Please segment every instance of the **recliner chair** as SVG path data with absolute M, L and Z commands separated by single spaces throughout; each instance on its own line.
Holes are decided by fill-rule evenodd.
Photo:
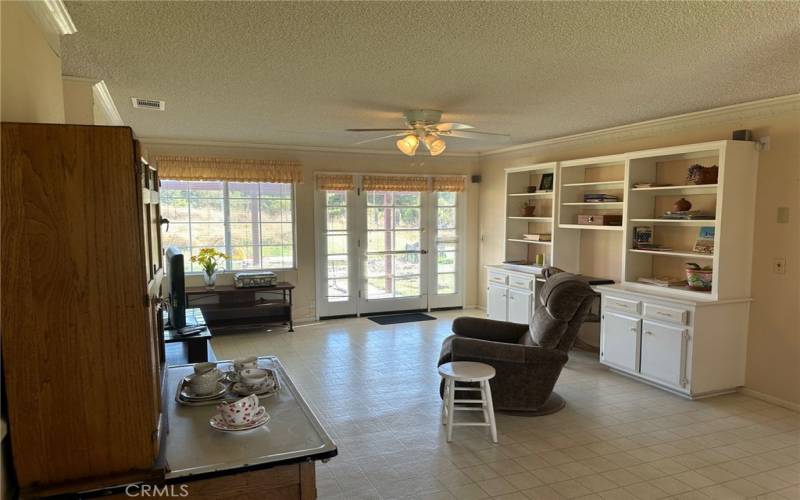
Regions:
M 552 390 L 568 358 L 568 352 L 575 341 L 579 330 L 597 295 L 586 282 L 571 274 L 550 268 L 543 270 L 546 280 L 537 296 L 534 314 L 529 325 L 525 325 L 472 317 L 459 317 L 454 320 L 452 330 L 454 334 L 446 338 L 443 342 L 439 365 L 455 361 L 474 361 L 486 363 L 496 368 L 496 376 L 490 381 L 495 409 L 528 412 L 532 415 L 544 415 L 559 411 L 567 403 Z

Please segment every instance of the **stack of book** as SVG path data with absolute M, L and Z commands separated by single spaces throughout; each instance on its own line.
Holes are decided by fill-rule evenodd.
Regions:
M 533 241 L 551 241 L 552 238 L 551 233 L 535 233 L 533 234 L 524 234 L 522 239 Z
M 664 287 L 679 286 L 686 285 L 686 280 L 682 278 L 671 277 L 667 276 L 660 277 L 654 277 L 650 278 L 646 277 L 640 277 L 637 281 L 647 284 Z
M 611 195 L 603 193 L 587 193 L 583 195 L 584 202 L 591 203 L 617 202 L 619 201 L 619 197 L 615 195 Z
M 662 218 L 672 220 L 714 220 L 715 216 L 713 213 L 696 210 L 691 210 L 689 211 L 668 211 L 663 214 Z

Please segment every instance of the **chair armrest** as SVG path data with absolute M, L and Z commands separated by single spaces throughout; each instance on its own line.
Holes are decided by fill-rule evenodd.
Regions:
M 468 317 L 459 317 L 454 320 L 452 328 L 453 333 L 461 337 L 465 337 L 490 341 L 501 342 L 514 343 L 518 341 L 520 337 L 528 331 L 528 325 L 519 324 L 482 318 Z
M 568 355 L 558 350 L 545 349 L 537 346 L 531 346 L 461 337 L 453 337 L 451 341 L 451 361 L 469 360 L 476 361 L 481 360 L 522 364 L 557 363 L 566 363 Z

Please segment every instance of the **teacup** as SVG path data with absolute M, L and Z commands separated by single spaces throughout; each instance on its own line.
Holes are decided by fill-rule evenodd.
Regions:
M 259 399 L 256 395 L 251 395 L 230 403 L 223 403 L 217 406 L 224 421 L 230 425 L 242 425 L 250 423 L 259 410 Z
M 194 374 L 203 374 L 213 370 L 216 368 L 216 363 L 210 362 L 202 362 L 194 364 Z
M 195 373 L 188 378 L 188 385 L 194 394 L 200 396 L 208 395 L 214 392 L 218 385 L 218 379 L 214 370 L 199 374 Z
M 258 386 L 262 384 L 266 381 L 269 374 L 268 370 L 256 368 L 247 368 L 242 370 L 239 374 L 239 380 L 244 384 L 251 387 Z
M 234 370 L 238 373 L 245 369 L 252 368 L 257 368 L 257 356 L 250 356 L 243 358 L 237 359 L 233 361 Z

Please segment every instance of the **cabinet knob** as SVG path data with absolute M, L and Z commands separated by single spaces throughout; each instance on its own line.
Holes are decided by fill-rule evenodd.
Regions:
M 630 330 L 631 332 L 638 333 L 638 328 L 634 327 L 631 327 Z

